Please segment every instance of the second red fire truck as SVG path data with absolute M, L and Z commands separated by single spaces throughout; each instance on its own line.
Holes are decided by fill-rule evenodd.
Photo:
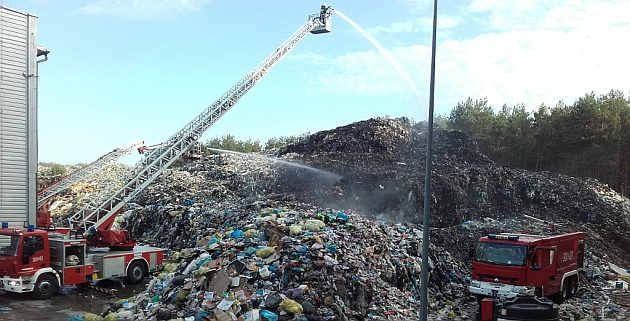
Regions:
M 560 302 L 572 296 L 577 292 L 579 283 L 579 270 L 583 267 L 585 246 L 584 240 L 585 235 L 582 231 L 560 235 L 546 236 L 508 233 L 490 234 L 480 238 L 474 252 L 472 266 L 472 279 L 468 290 L 480 300 L 486 297 L 505 298 L 514 298 L 520 293 L 530 293 L 540 297 L 551 297 Z

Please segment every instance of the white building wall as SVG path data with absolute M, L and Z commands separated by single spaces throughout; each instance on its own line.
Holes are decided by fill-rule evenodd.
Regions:
M 7 221 L 13 226 L 22 226 L 25 221 L 35 225 L 36 205 L 37 143 L 37 73 L 36 16 L 19 12 L 0 5 L 0 221 Z

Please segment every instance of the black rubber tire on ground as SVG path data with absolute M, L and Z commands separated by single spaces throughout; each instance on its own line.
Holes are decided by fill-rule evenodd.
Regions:
M 135 260 L 130 263 L 125 280 L 127 284 L 134 284 L 139 283 L 143 281 L 147 274 L 147 269 L 144 263 L 140 260 Z
M 574 276 L 572 277 L 571 290 L 570 288 L 571 297 L 577 295 L 579 287 L 579 280 L 578 276 Z
M 30 295 L 35 299 L 47 299 L 53 296 L 57 291 L 59 287 L 58 280 L 54 275 L 50 274 L 43 274 L 38 277 L 33 290 Z
M 561 291 L 559 295 L 559 302 L 557 303 L 562 303 L 567 300 L 570 296 L 571 278 L 566 278 L 562 285 Z

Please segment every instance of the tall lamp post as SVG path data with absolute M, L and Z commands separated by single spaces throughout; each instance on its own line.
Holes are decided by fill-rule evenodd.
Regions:
M 434 103 L 435 79 L 436 36 L 437 22 L 437 10 L 438 0 L 434 0 L 433 13 L 432 47 L 429 108 L 429 113 L 427 121 L 427 150 L 425 170 L 424 195 L 423 218 L 422 258 L 421 277 L 421 321 L 426 321 L 428 316 L 428 281 L 429 241 L 430 206 L 431 184 L 432 158 L 433 154 L 433 125 Z

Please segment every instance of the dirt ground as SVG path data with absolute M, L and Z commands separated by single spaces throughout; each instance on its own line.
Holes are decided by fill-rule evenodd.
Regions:
M 0 320 L 5 321 L 66 321 L 76 314 L 82 314 L 88 312 L 100 314 L 112 303 L 122 298 L 127 298 L 145 289 L 145 284 L 132 285 L 123 287 L 121 283 L 112 281 L 105 281 L 98 284 L 102 287 L 114 291 L 114 296 L 102 293 L 91 289 L 79 287 L 65 287 L 61 289 L 59 293 L 52 298 L 47 300 L 35 300 L 27 295 L 18 295 L 0 290 Z

